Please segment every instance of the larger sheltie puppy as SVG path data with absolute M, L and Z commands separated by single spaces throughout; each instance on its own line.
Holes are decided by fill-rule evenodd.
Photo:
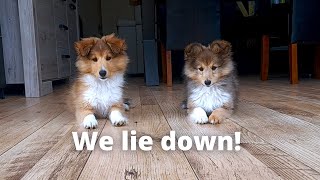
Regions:
M 187 79 L 188 91 L 187 107 L 188 109 L 189 118 L 196 123 L 202 124 L 209 122 L 214 124 L 219 123 L 223 120 L 230 117 L 234 109 L 237 91 L 237 80 L 235 68 L 232 59 L 231 45 L 228 41 L 218 40 L 219 41 L 214 41 L 207 47 L 197 43 L 192 43 L 185 48 L 185 62 L 184 73 Z
M 93 37 L 89 38 L 85 38 L 75 43 L 75 49 L 78 56 L 76 66 L 79 72 L 79 76 L 73 85 L 72 92 L 73 104 L 77 120 L 83 123 L 84 128 L 94 128 L 98 125 L 96 117 L 108 117 L 113 125 L 118 126 L 125 124 L 127 120 L 123 113 L 124 107 L 122 94 L 123 96 L 124 75 L 129 60 L 125 51 L 127 47 L 125 41 L 114 36 L 113 34 L 98 38 Z

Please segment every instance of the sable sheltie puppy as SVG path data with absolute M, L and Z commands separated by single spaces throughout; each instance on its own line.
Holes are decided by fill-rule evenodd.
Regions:
M 75 43 L 75 49 L 78 55 L 76 65 L 79 72 L 79 76 L 73 85 L 72 90 L 73 105 L 77 120 L 83 123 L 84 128 L 94 128 L 98 125 L 96 117 L 108 117 L 113 125 L 118 126 L 124 125 L 127 121 L 127 119 L 122 112 L 124 111 L 123 96 L 124 75 L 129 60 L 125 51 L 127 47 L 125 41 L 116 37 L 113 34 L 98 38 L 93 37 L 89 38 L 85 38 Z
M 237 81 L 236 72 L 232 58 L 231 45 L 228 41 L 218 40 L 212 42 L 208 47 L 198 43 L 193 43 L 187 46 L 184 51 L 185 61 L 184 73 L 187 81 L 188 91 L 187 105 L 189 118 L 196 123 L 202 124 L 209 122 L 214 124 L 219 123 L 225 119 L 230 117 L 234 109 L 237 91 Z

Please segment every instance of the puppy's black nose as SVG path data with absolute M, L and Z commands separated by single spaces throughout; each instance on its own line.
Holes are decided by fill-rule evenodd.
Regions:
M 99 74 L 101 77 L 105 77 L 107 73 L 106 70 L 101 70 L 100 69 Z
M 211 85 L 211 81 L 209 80 L 205 80 L 204 84 L 205 82 L 205 86 L 206 84 L 207 86 Z

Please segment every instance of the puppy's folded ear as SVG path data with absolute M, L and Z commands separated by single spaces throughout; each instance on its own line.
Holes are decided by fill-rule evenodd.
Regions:
M 199 55 L 204 49 L 203 45 L 202 45 L 199 43 L 192 43 L 187 46 L 186 47 L 184 51 L 184 54 L 185 60 L 193 59 Z
M 209 46 L 210 49 L 215 53 L 221 55 L 227 55 L 231 53 L 232 47 L 231 43 L 227 42 L 229 41 L 221 40 L 215 40 L 217 41 L 213 41 Z
M 96 42 L 95 38 L 84 38 L 80 41 L 78 41 L 74 43 L 74 45 L 77 55 L 82 56 L 84 57 L 88 55 L 91 49 L 95 44 Z
M 111 34 L 103 37 L 102 38 L 110 48 L 113 53 L 115 54 L 119 54 L 126 50 L 127 50 L 127 46 L 125 42 L 125 40 L 118 38 L 114 35 L 114 33 Z

